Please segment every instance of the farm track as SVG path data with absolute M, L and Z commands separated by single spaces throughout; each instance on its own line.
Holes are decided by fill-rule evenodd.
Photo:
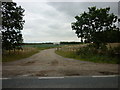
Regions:
M 37 77 L 44 76 L 76 76 L 82 76 L 99 75 L 114 75 L 118 74 L 118 64 L 103 64 L 90 62 L 77 60 L 72 59 L 68 58 L 63 58 L 65 57 L 60 56 L 55 53 L 55 49 L 47 49 L 42 51 L 28 58 L 23 59 L 16 61 L 3 63 L 2 66 L 3 73 L 2 71 L 3 78 L 4 77 L 34 77 L 39 76 Z

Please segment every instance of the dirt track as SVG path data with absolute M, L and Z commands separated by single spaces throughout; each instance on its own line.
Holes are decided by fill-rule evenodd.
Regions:
M 102 64 L 89 62 L 77 60 L 66 58 L 63 57 L 56 54 L 55 53 L 55 49 L 49 49 L 41 51 L 40 52 L 32 56 L 31 57 L 16 61 L 12 62 L 3 63 L 3 68 L 2 66 L 3 73 L 3 77 L 13 77 L 18 76 L 22 77 L 31 76 L 69 76 L 92 75 L 109 75 L 118 74 L 118 65 L 116 64 Z

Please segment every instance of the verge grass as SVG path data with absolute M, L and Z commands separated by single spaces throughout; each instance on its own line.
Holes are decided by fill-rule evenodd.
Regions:
M 71 58 L 84 61 L 88 61 L 98 63 L 108 63 L 115 64 L 119 64 L 119 57 L 117 57 L 110 55 L 106 55 L 111 51 L 107 52 L 107 54 L 100 54 L 95 51 L 97 50 L 90 49 L 92 50 L 88 50 L 91 48 L 85 47 L 81 47 L 80 50 L 76 51 L 65 51 L 65 49 L 61 49 L 60 51 L 60 49 L 55 51 L 55 53 L 64 57 Z
M 23 50 L 17 50 L 14 52 L 15 51 L 10 51 L 10 55 L 7 51 L 6 54 L 2 55 L 2 62 L 8 62 L 18 60 L 32 56 L 34 54 L 39 52 L 40 51 L 36 48 L 23 48 Z
M 69 51 L 65 52 L 67 51 L 60 51 L 56 50 L 55 53 L 62 56 L 67 58 L 71 58 L 84 61 L 88 61 L 98 63 L 105 63 L 118 64 L 119 63 L 119 59 L 117 58 L 109 57 L 107 56 L 97 55 L 91 56 L 93 55 L 86 56 L 82 56 L 78 55 L 74 52 Z

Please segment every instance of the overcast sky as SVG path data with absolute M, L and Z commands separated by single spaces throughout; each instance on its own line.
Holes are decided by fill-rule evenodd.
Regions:
M 24 40 L 24 42 L 51 42 L 68 41 L 81 41 L 77 37 L 73 30 L 71 28 L 71 23 L 75 21 L 74 17 L 77 15 L 78 15 L 83 12 L 88 10 L 88 7 L 95 6 L 98 8 L 102 8 L 109 7 L 111 8 L 111 11 L 109 12 L 116 14 L 117 16 L 118 12 L 118 3 L 116 2 L 18 2 L 18 0 L 12 0 L 18 3 L 17 4 L 21 6 L 25 9 L 25 13 L 24 20 L 25 20 L 24 29 L 22 32 Z

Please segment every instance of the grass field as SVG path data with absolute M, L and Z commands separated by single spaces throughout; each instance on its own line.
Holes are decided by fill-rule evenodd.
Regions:
M 96 53 L 95 54 L 92 54 L 93 53 L 93 51 L 88 51 L 88 49 L 82 51 L 80 51 L 80 53 L 82 53 L 82 54 L 78 54 L 79 53 L 79 48 L 82 48 L 81 45 L 77 45 L 76 46 L 74 45 L 74 46 L 64 46 L 64 47 L 62 47 L 62 48 L 58 49 L 55 51 L 58 54 L 64 57 L 67 57 L 67 58 L 73 58 L 73 59 L 77 59 L 77 60 L 83 60 L 83 61 L 91 61 L 91 62 L 95 62 L 95 63 L 112 63 L 112 64 L 118 64 L 119 63 L 119 58 L 117 57 L 110 56 L 110 55 L 108 56 L 108 55 L 101 55 Z M 117 47 L 118 45 L 120 45 L 120 44 L 116 44 L 115 42 L 114 44 L 110 44 L 108 45 L 109 48 L 109 45 L 110 45 L 110 47 L 112 47 L 112 48 Z M 82 49 L 81 50 L 82 50 Z
M 23 45 L 23 47 L 32 47 L 37 48 L 41 50 L 52 48 L 58 47 L 60 45 L 52 44 L 42 44 L 38 45 Z

